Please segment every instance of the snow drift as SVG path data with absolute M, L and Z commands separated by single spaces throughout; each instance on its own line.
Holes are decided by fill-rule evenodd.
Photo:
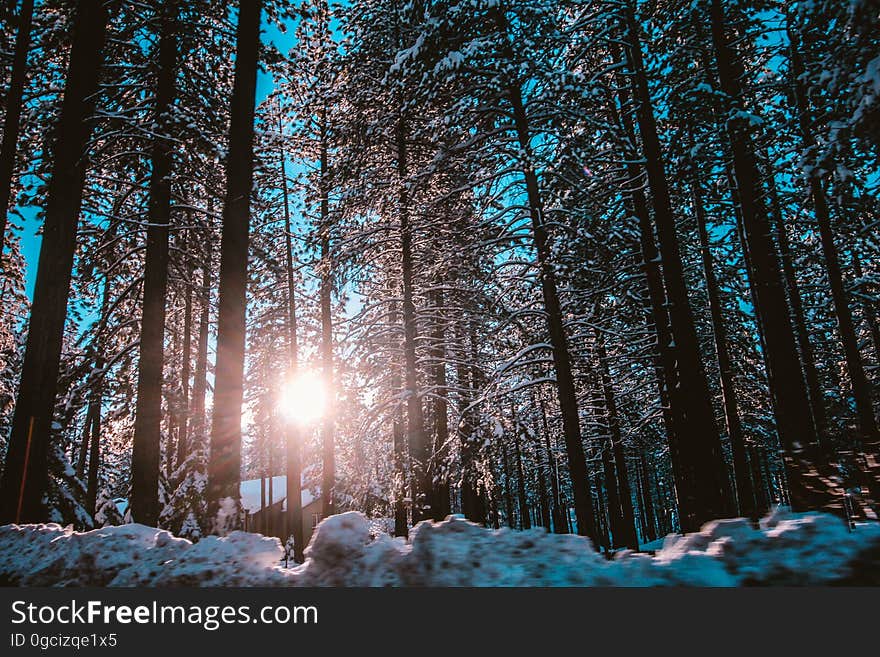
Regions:
M 441 523 L 421 523 L 413 530 L 409 541 L 388 536 L 371 536 L 369 519 L 352 511 L 325 519 L 319 526 L 306 552 L 306 564 L 289 569 L 282 566 L 283 550 L 277 539 L 237 531 L 224 538 L 208 537 L 195 544 L 161 530 L 133 524 L 79 533 L 55 524 L 0 526 L 0 582 L 9 585 L 72 586 L 702 586 L 880 584 L 880 523 L 870 523 L 850 531 L 841 520 L 828 514 L 775 512 L 755 526 L 744 518 L 707 523 L 700 532 L 682 536 L 669 535 L 655 555 L 621 551 L 610 560 L 592 550 L 587 538 L 568 535 L 551 535 L 539 529 L 525 531 L 489 530 L 454 516 Z

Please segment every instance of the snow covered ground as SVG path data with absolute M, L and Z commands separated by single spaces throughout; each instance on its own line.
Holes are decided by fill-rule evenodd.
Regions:
M 781 511 L 764 518 L 757 529 L 744 519 L 709 522 L 699 533 L 668 537 L 654 556 L 621 551 L 610 561 L 592 550 L 586 538 L 568 535 L 550 535 L 539 529 L 523 531 L 485 529 L 454 516 L 441 523 L 422 523 L 413 530 L 409 541 L 371 534 L 370 521 L 361 514 L 352 512 L 330 517 L 320 524 L 306 552 L 306 563 L 290 570 L 282 567 L 283 550 L 278 540 L 238 531 L 224 538 L 208 537 L 194 544 L 163 531 L 135 524 L 104 528 L 82 533 L 53 524 L 0 527 L 0 584 L 74 586 L 641 586 L 822 585 L 836 583 L 880 584 L 880 523 L 864 524 L 851 533 L 837 517 L 818 513 L 792 514 Z

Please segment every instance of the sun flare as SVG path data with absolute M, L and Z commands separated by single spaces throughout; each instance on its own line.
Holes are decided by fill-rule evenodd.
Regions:
M 308 425 L 318 420 L 324 415 L 327 405 L 327 396 L 326 383 L 321 375 L 313 371 L 306 370 L 299 372 L 285 381 L 281 388 L 279 398 L 279 409 L 287 420 L 302 425 Z

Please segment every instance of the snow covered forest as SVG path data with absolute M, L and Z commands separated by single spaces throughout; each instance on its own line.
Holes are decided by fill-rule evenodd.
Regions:
M 879 0 L 349 0 L 4 0 L 0 7 L 3 137 L 0 158 L 0 228 L 4 242 L 0 280 L 0 524 L 59 523 L 80 531 L 132 522 L 205 544 L 240 528 L 278 537 L 300 564 L 312 524 L 337 513 L 360 511 L 374 533 L 405 537 L 419 522 L 459 514 L 478 525 L 586 536 L 597 550 L 657 548 L 666 534 L 696 532 L 712 519 L 741 517 L 755 521 L 779 506 L 832 514 L 875 537 L 880 500 L 880 6 Z M 474 531 L 457 519 L 415 531 L 422 545 Z M 261 480 L 258 515 L 241 507 L 242 481 Z M 731 526 L 742 540 L 757 541 L 778 524 Z M 406 559 L 383 536 L 370 564 Z M 103 535 L 148 542 L 166 534 L 119 528 Z M 542 544 L 548 559 L 576 548 L 561 538 Z M 362 545 L 367 525 L 345 513 L 357 537 L 341 544 Z M 3 528 L 0 543 L 11 553 L 22 548 Z M 847 546 L 847 524 L 828 534 Z M 73 530 L 42 528 L 32 540 Z M 305 501 L 320 509 L 304 518 Z

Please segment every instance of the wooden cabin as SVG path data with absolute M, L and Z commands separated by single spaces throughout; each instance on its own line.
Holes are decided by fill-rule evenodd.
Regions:
M 245 515 L 244 527 L 245 531 L 278 537 L 284 544 L 291 532 L 287 530 L 286 475 L 271 477 L 272 499 L 269 505 L 269 478 L 242 481 L 240 485 L 241 502 Z M 314 531 L 321 519 L 322 504 L 320 495 L 315 496 L 303 485 L 301 500 L 303 512 L 302 521 L 304 542 L 307 546 Z M 265 498 L 265 507 L 261 505 Z

